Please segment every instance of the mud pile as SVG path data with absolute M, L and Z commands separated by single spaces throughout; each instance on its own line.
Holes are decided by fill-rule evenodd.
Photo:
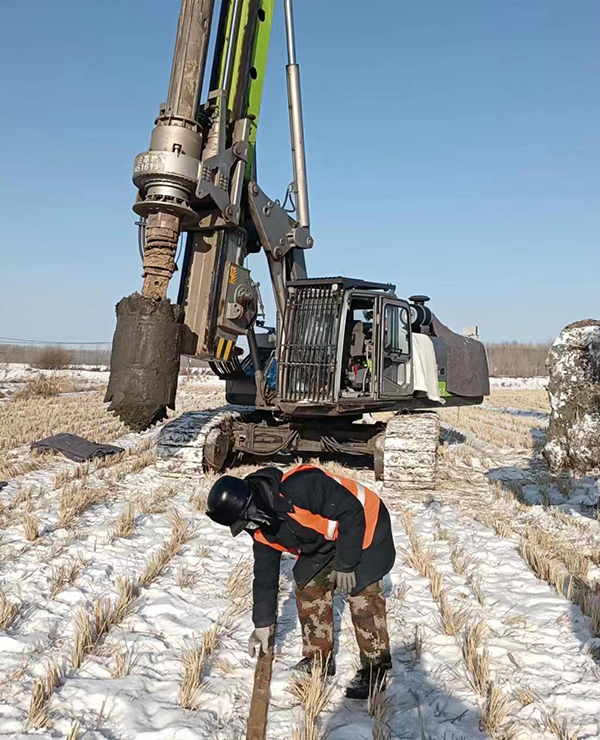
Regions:
M 564 329 L 553 343 L 547 359 L 547 367 L 550 377 L 548 389 L 551 407 L 551 413 L 547 443 L 543 451 L 544 456 L 554 473 L 567 468 L 579 475 L 600 472 L 600 321 L 588 319 L 571 324 Z
M 167 407 L 174 409 L 180 362 L 180 336 L 183 313 L 180 306 L 172 304 L 169 300 L 157 300 L 135 293 L 123 299 L 116 306 L 117 323 L 112 346 L 110 377 L 105 400 L 110 402 L 109 410 L 114 411 L 132 430 L 141 431 L 167 416 Z

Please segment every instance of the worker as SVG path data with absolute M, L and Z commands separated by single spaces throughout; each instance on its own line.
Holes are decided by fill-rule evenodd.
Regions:
M 254 570 L 253 595 L 253 620 L 255 627 L 248 643 L 251 656 L 266 652 L 276 619 L 281 554 L 288 551 L 298 557 L 293 571 L 296 584 L 296 599 L 303 640 L 303 658 L 294 668 L 311 674 L 317 664 L 328 675 L 335 675 L 333 635 L 333 595 L 335 590 L 349 594 L 349 605 L 359 649 L 361 666 L 346 690 L 348 698 L 367 699 L 374 685 L 384 689 L 391 662 L 382 579 L 393 567 L 395 556 L 389 513 L 377 494 L 354 480 L 329 474 L 312 465 L 301 465 L 284 474 L 276 467 L 264 468 L 242 479 L 228 475 L 222 476 L 213 486 L 208 496 L 207 514 L 214 522 L 230 527 L 233 537 L 245 531 L 253 538 Z

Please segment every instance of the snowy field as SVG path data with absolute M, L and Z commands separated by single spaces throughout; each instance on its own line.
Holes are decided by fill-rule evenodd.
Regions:
M 0 493 L 0 737 L 101 740 L 243 740 L 255 666 L 245 651 L 250 630 L 251 542 L 245 535 L 234 540 L 204 515 L 205 496 L 214 478 L 175 479 L 155 458 L 158 429 L 131 435 L 102 404 L 106 373 L 91 371 L 62 372 L 66 390 L 44 399 L 24 393 L 31 372 L 6 367 L 0 381 L 5 396 L 0 405 L 0 479 L 9 483 Z M 389 690 L 369 706 L 343 698 L 343 688 L 357 667 L 357 653 L 346 602 L 335 597 L 339 649 L 337 676 L 319 689 L 322 707 L 315 715 L 290 670 L 302 653 L 291 575 L 292 559 L 283 561 L 268 738 L 296 740 L 481 740 L 584 740 L 600 737 L 600 535 L 597 480 L 553 479 L 540 457 L 549 411 L 544 385 L 498 379 L 483 408 L 443 409 L 439 488 L 407 496 L 392 514 L 398 557 L 386 584 L 394 666 Z M 126 448 L 122 456 L 80 465 L 55 455 L 32 455 L 30 442 L 61 430 Z M 204 376 L 181 377 L 177 412 L 225 407 L 223 385 Z M 380 491 L 370 468 L 356 467 L 344 471 Z M 340 471 L 341 461 L 327 461 L 324 466 Z

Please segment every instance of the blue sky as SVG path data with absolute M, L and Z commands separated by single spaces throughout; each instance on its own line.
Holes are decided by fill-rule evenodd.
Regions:
M 456 329 L 477 323 L 486 340 L 545 341 L 571 321 L 599 315 L 598 278 L 600 267 L 598 197 L 600 94 L 598 38 L 600 6 L 595 0 L 389 0 L 368 4 L 352 0 L 296 0 L 298 47 L 304 90 L 307 145 L 315 248 L 307 255 L 311 276 L 345 274 L 397 283 L 400 296 L 427 292 L 439 317 Z M 61 341 L 105 341 L 113 335 L 115 302 L 141 287 L 132 204 L 135 192 L 130 180 L 134 156 L 147 147 L 153 120 L 166 93 L 179 6 L 179 0 L 105 0 L 96 3 L 71 0 L 3 0 L 0 16 L 0 78 L 4 113 L 0 121 L 1 163 L 0 232 L 3 278 L 0 294 L 0 336 Z M 259 135 L 259 180 L 271 197 L 283 197 L 290 175 L 281 6 L 275 22 Z M 267 306 L 273 306 L 261 255 L 251 259 L 252 272 L 262 280 Z

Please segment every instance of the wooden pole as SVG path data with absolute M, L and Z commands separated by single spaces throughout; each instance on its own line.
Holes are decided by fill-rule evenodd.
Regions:
M 265 740 L 267 725 L 270 689 L 274 651 L 274 636 L 275 628 L 273 627 L 270 634 L 267 652 L 261 653 L 257 661 L 255 672 L 254 683 L 249 716 L 248 719 L 246 740 Z

